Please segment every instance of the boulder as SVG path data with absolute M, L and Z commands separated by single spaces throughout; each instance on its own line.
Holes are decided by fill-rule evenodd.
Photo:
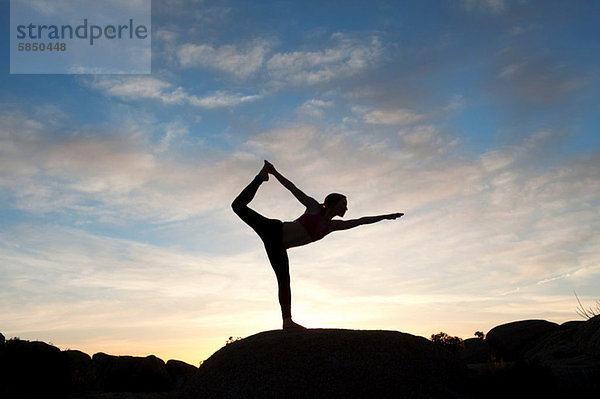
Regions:
M 87 391 L 93 389 L 95 385 L 95 380 L 92 368 L 92 358 L 87 354 L 77 350 L 67 350 L 62 352 L 66 360 L 67 367 L 69 371 L 70 387 L 71 392 L 76 392 L 78 393 Z
M 575 342 L 582 351 L 589 356 L 600 359 L 600 314 L 588 320 L 579 327 L 577 332 L 575 335 Z
M 169 360 L 166 364 L 166 369 L 170 377 L 175 389 L 179 389 L 183 387 L 190 379 L 196 372 L 198 368 L 194 366 L 184 362 L 176 360 Z
M 69 387 L 69 374 L 65 359 L 58 348 L 43 342 L 32 342 L 16 339 L 12 339 L 6 342 L 3 358 L 3 382 L 0 388 L 0 397 L 17 398 L 66 397 Z
M 525 320 L 508 323 L 498 326 L 489 331 L 486 337 L 486 342 L 490 345 L 493 355 L 497 358 L 506 361 L 522 361 L 526 352 L 535 346 L 546 337 L 559 329 L 558 324 L 542 320 Z
M 489 345 L 485 340 L 478 338 L 470 338 L 463 341 L 464 348 L 459 352 L 460 359 L 468 364 L 483 363 L 488 363 L 491 359 L 491 349 Z
M 5 337 L 0 332 L 0 372 L 2 372 L 3 364 L 3 360 L 5 349 Z
M 182 392 L 181 397 L 189 399 L 232 398 L 422 398 L 447 398 L 464 397 L 461 393 L 468 385 L 466 367 L 449 352 L 424 338 L 393 331 L 365 331 L 322 329 L 282 330 L 263 332 L 225 346 L 205 361 Z
M 559 327 L 561 331 L 571 331 L 575 330 L 585 323 L 585 321 L 567 321 L 560 325 L 560 327 Z
M 164 361 L 154 356 L 141 357 L 125 356 L 114 356 L 101 353 L 93 354 L 92 363 L 98 389 L 105 392 L 154 392 L 167 391 L 173 388 L 166 369 Z
M 524 359 L 531 363 L 537 363 L 550 366 L 564 363 L 572 359 L 580 358 L 583 353 L 577 346 L 573 340 L 573 335 L 577 329 L 573 329 L 567 330 L 561 329 L 551 333 L 542 339 L 537 345 L 525 352 Z

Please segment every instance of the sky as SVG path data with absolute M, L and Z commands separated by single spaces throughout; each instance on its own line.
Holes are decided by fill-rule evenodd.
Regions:
M 334 233 L 317 242 L 290 250 L 293 319 L 307 327 L 394 330 L 427 337 L 441 331 L 464 338 L 509 321 L 540 318 L 558 323 L 579 319 L 575 291 L 585 307 L 600 299 L 600 46 L 598 26 L 600 3 L 585 1 L 467 0 L 445 1 L 235 1 L 157 0 L 152 2 L 152 74 L 11 74 L 8 56 L 0 64 L 0 330 L 5 336 L 50 342 L 62 349 L 177 359 L 196 365 L 224 345 L 226 340 L 282 327 L 275 279 L 258 236 L 231 211 L 230 203 L 267 160 L 307 194 L 321 200 L 332 191 L 348 196 L 347 219 L 404 211 L 405 217 Z M 267 217 L 294 221 L 305 209 L 274 178 L 262 186 L 250 206 Z M 9 54 L 9 1 L 1 0 L 2 52 Z

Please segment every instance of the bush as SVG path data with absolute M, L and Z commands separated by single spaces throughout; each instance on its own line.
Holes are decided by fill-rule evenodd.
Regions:
M 432 334 L 431 339 L 432 342 L 440 346 L 444 347 L 444 348 L 453 352 L 456 352 L 461 349 L 465 347 L 462 339 L 458 337 L 454 336 L 450 336 L 444 332 L 441 332 L 437 334 Z
M 600 315 L 600 301 L 596 301 L 596 302 L 595 306 L 590 307 L 586 308 L 583 306 L 577 295 L 575 291 L 574 292 L 577 301 L 579 305 L 576 311 L 578 315 L 588 320 L 598 315 Z
M 234 339 L 233 336 L 230 336 L 226 342 L 226 346 L 231 344 L 237 341 L 242 340 L 242 337 L 238 337 Z

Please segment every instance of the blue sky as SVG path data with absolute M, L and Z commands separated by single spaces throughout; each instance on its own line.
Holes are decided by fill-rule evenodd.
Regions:
M 489 0 L 394 2 L 389 1 L 263 2 L 152 1 L 152 73 L 148 75 L 10 75 L 8 58 L 1 64 L 0 103 L 0 329 L 6 336 L 51 341 L 62 348 L 175 358 L 197 364 L 218 349 L 229 336 L 244 336 L 280 326 L 275 279 L 257 236 L 230 211 L 230 202 L 267 159 L 308 194 L 320 199 L 330 192 L 344 192 L 349 198 L 348 218 L 401 211 L 406 217 L 333 234 L 309 246 L 290 250 L 294 317 L 309 327 L 392 329 L 425 336 L 442 331 L 465 338 L 507 321 L 538 317 L 560 323 L 577 318 L 574 289 L 586 305 L 597 301 L 600 284 L 600 177 L 598 4 L 594 2 L 515 1 Z M 252 205 L 265 216 L 293 220 L 304 210 L 282 187 L 272 181 L 262 186 Z M 1 1 L 2 51 L 9 53 L 9 1 Z

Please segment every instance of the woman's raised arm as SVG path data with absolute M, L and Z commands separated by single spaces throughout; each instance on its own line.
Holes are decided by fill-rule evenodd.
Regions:
M 331 231 L 341 230 L 345 230 L 356 227 L 362 225 L 375 223 L 386 219 L 391 220 L 396 219 L 404 215 L 403 213 L 394 213 L 390 214 L 374 216 L 368 216 L 362 217 L 358 219 L 344 220 L 332 220 L 331 225 Z
M 272 164 L 265 160 L 265 161 L 268 166 L 268 172 L 272 175 L 287 189 L 292 193 L 297 200 L 310 210 L 315 210 L 319 209 L 319 205 L 318 201 L 311 197 L 307 195 L 299 189 L 290 181 L 278 172 Z

